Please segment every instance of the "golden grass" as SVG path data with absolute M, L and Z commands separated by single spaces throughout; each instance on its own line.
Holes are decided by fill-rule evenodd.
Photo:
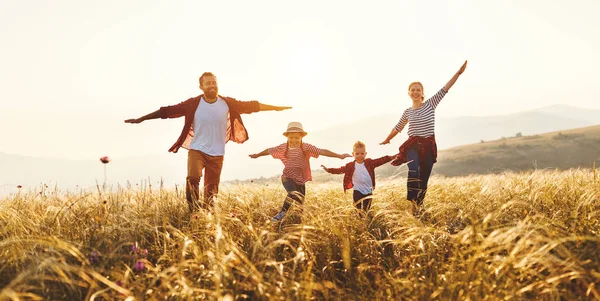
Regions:
M 351 204 L 351 194 L 343 194 L 340 183 L 308 183 L 307 199 L 303 209 L 293 208 L 281 224 L 268 221 L 280 208 L 285 191 L 278 183 L 223 186 L 217 207 L 209 214 L 205 212 L 189 216 L 182 191 L 121 188 L 115 193 L 42 191 L 17 194 L 0 201 L 0 300 L 245 300 L 384 300 L 388 299 L 423 300 L 512 300 L 533 299 L 558 300 L 599 299 L 600 263 L 600 177 L 594 169 L 561 171 L 541 171 L 455 178 L 434 178 L 425 201 L 425 211 L 418 219 L 407 213 L 406 190 L 403 179 L 379 179 L 371 215 L 362 218 Z

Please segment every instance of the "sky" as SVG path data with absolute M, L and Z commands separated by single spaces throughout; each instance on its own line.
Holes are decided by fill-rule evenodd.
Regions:
M 292 110 L 281 112 L 261 112 L 243 117 L 252 139 L 261 141 L 265 148 L 285 142 L 281 135 L 289 121 L 301 121 L 308 132 L 383 114 L 400 114 L 412 103 L 406 92 L 409 82 L 422 81 L 426 95 L 432 95 L 448 81 L 465 60 L 469 61 L 467 68 L 437 110 L 437 116 L 475 116 L 505 114 L 557 104 L 564 104 L 600 110 L 597 93 L 600 65 L 600 17 L 600 0 L 447 1 L 68 1 L 25 1 L 3 0 L 0 6 L 0 152 L 50 158 L 88 159 L 102 156 L 125 157 L 164 153 L 179 136 L 183 120 L 151 120 L 138 125 L 124 124 L 123 119 L 135 118 L 199 94 L 198 75 L 209 70 L 218 76 L 220 94 L 275 105 L 293 106 Z M 394 125 L 372 131 L 383 140 Z M 247 149 L 248 154 L 263 150 Z

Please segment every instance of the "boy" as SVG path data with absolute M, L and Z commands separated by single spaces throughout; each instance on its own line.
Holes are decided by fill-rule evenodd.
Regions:
M 354 188 L 353 197 L 354 203 L 357 208 L 364 210 L 365 213 L 370 209 L 372 198 L 372 194 L 375 187 L 375 177 L 374 170 L 375 168 L 393 160 L 396 156 L 385 156 L 375 159 L 366 158 L 366 147 L 364 143 L 358 140 L 354 145 L 352 154 L 355 160 L 339 168 L 328 168 L 322 165 L 321 167 L 327 172 L 333 174 L 344 174 L 343 184 L 344 188 L 344 193 L 347 189 Z

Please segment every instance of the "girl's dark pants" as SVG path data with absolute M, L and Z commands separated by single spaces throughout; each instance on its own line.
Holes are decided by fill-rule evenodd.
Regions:
M 299 202 L 300 205 L 302 205 L 304 200 L 305 192 L 305 185 L 301 185 L 294 182 L 293 179 L 287 178 L 282 178 L 282 183 L 284 187 L 287 192 L 287 195 L 285 199 L 282 207 L 282 211 L 287 212 L 293 203 L 295 201 Z

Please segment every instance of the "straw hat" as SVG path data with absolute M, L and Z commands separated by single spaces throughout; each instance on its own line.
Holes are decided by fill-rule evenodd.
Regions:
M 301 123 L 299 122 L 290 122 L 287 127 L 287 131 L 282 134 L 287 137 L 287 134 L 290 133 L 301 133 L 303 138 L 305 136 L 308 134 L 308 133 L 303 130 L 303 127 Z

